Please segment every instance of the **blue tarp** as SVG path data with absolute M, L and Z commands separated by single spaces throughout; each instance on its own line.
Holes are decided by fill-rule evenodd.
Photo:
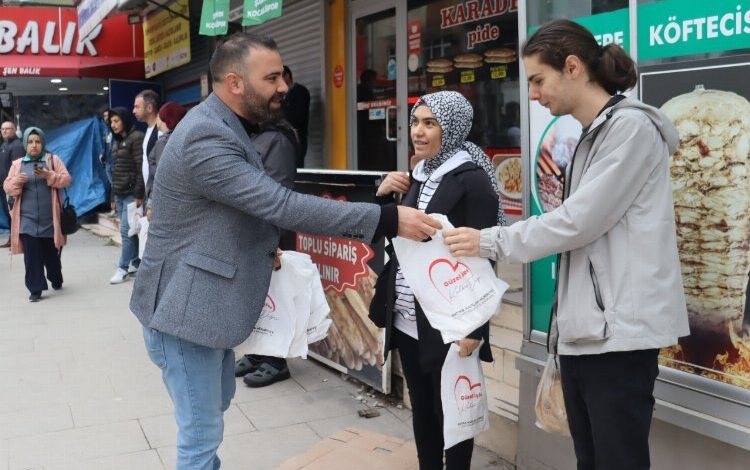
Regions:
M 60 156 L 72 177 L 72 183 L 67 192 L 70 202 L 74 205 L 79 216 L 83 215 L 106 201 L 106 187 L 108 183 L 104 168 L 98 159 L 104 150 L 103 129 L 104 124 L 99 118 L 89 118 L 69 124 L 46 133 L 47 143 L 47 150 Z M 0 211 L 0 229 L 7 229 L 9 225 L 3 213 Z

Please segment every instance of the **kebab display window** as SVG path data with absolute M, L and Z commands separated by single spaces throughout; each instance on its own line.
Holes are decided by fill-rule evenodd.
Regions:
M 521 169 L 520 93 L 518 47 L 518 25 L 517 2 L 509 0 L 473 2 L 410 0 L 407 13 L 408 75 L 409 112 L 420 95 L 447 90 L 461 92 L 471 103 L 474 110 L 474 119 L 469 139 L 484 149 L 495 165 L 506 214 L 520 216 L 522 212 Z M 413 156 L 413 148 L 409 147 L 409 155 Z

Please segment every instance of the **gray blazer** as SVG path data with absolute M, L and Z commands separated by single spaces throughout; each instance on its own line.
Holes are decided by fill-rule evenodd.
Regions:
M 153 190 L 153 215 L 147 242 L 129 306 L 143 325 L 212 348 L 233 348 L 248 337 L 260 314 L 268 289 L 280 229 L 349 238 L 369 242 L 374 235 L 380 218 L 380 207 L 373 204 L 340 202 L 296 193 L 280 185 L 265 173 L 259 156 L 239 119 L 215 94 L 211 94 L 205 101 L 191 110 L 172 133 L 160 160 Z

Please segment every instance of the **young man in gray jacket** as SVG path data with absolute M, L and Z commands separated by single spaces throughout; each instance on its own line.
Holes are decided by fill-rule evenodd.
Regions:
M 637 77 L 634 63 L 619 45 L 599 46 L 589 31 L 569 20 L 557 20 L 540 27 L 523 48 L 524 64 L 528 78 L 530 98 L 548 108 L 553 115 L 571 115 L 583 125 L 583 132 L 565 178 L 564 203 L 554 211 L 505 227 L 495 227 L 479 231 L 466 228 L 445 231 L 446 242 L 455 256 L 481 256 L 497 260 L 527 263 L 559 252 L 559 272 L 550 335 L 550 347 L 559 357 L 564 397 L 579 470 L 612 469 L 642 470 L 650 467 L 648 438 L 654 403 L 653 391 L 658 369 L 658 349 L 676 344 L 679 337 L 690 334 L 677 247 L 669 158 L 679 143 L 676 129 L 659 110 L 618 94 L 635 86 Z

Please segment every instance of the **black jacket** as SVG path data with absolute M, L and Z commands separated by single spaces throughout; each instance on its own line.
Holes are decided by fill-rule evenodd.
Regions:
M 112 189 L 114 194 L 118 196 L 125 196 L 134 195 L 136 199 L 144 199 L 145 187 L 142 170 L 143 148 L 144 133 L 132 126 L 125 137 L 116 136 L 113 149 L 114 163 L 112 178 Z
M 426 209 L 426 213 L 444 213 L 455 227 L 465 226 L 480 229 L 496 225 L 499 201 L 485 172 L 474 163 L 466 162 L 444 176 Z M 379 328 L 385 328 L 385 354 L 398 345 L 392 344 L 393 310 L 395 299 L 395 284 L 398 262 L 394 252 L 390 248 L 389 259 L 378 279 L 375 288 L 375 294 L 370 305 L 370 318 Z M 424 371 L 441 369 L 450 344 L 444 344 L 439 331 L 431 327 L 418 302 L 415 302 L 421 365 Z M 486 323 L 468 336 L 473 339 L 484 338 L 484 343 L 479 351 L 481 360 L 491 362 L 492 356 L 489 341 L 489 323 Z M 413 207 L 417 206 L 420 183 L 410 177 L 411 183 L 409 190 L 402 200 L 402 204 Z
M 10 168 L 13 161 L 24 156 L 26 152 L 25 152 L 23 144 L 21 140 L 14 136 L 11 140 L 7 141 L 2 140 L 0 143 L 0 182 L 4 181 L 8 174 Z
M 310 106 L 310 94 L 308 89 L 304 86 L 298 83 L 294 83 L 287 93 L 282 103 L 285 118 L 294 128 L 297 132 L 300 145 L 296 163 L 298 168 L 303 167 L 308 144 L 308 133 Z

